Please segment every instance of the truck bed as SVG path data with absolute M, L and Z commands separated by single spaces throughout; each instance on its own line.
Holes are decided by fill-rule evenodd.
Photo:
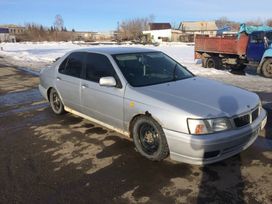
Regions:
M 211 37 L 204 35 L 197 35 L 195 39 L 195 46 L 196 58 L 200 58 L 202 53 L 211 53 L 224 54 L 237 55 L 241 56 L 246 55 L 246 51 L 249 38 L 247 34 L 242 34 L 241 33 L 240 38 L 229 36 L 221 36 Z

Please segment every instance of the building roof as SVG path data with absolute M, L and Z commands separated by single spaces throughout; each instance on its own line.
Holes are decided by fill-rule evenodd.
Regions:
M 179 30 L 186 31 L 216 31 L 218 29 L 216 25 L 215 21 L 185 21 L 180 23 Z
M 0 25 L 1 28 L 18 28 L 23 29 L 26 27 L 22 26 L 21 26 L 13 24 L 2 24 L 4 25 Z
M 149 26 L 150 30 L 158 30 L 167 29 L 171 29 L 171 24 L 169 23 L 149 23 Z

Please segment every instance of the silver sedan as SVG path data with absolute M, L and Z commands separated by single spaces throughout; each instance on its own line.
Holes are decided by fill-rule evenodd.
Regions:
M 49 67 L 43 69 L 40 74 L 40 82 L 39 89 L 41 93 L 50 103 L 55 114 L 72 113 L 114 130 L 132 138 L 139 153 L 150 160 L 159 161 L 164 159 L 170 154 L 170 159 L 195 164 L 206 164 L 219 161 L 237 154 L 251 145 L 256 139 L 260 130 L 266 125 L 266 112 L 262 107 L 259 97 L 254 93 L 215 81 L 195 76 L 183 66 L 164 53 L 150 49 L 134 48 L 97 48 L 77 50 L 66 54 Z

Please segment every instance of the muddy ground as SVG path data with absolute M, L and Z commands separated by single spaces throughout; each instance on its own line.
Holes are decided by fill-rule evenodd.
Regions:
M 258 92 L 265 103 L 265 107 L 269 111 L 268 124 L 257 140 L 250 148 L 238 155 L 221 162 L 204 167 L 174 162 L 168 160 L 161 162 L 152 162 L 139 155 L 135 150 L 132 141 L 100 126 L 78 117 L 68 114 L 61 116 L 54 115 L 50 109 L 47 102 L 43 100 L 37 89 L 38 81 L 37 77 L 10 67 L 0 65 L 0 203 L 136 203 L 272 203 L 272 125 L 271 111 L 272 93 L 266 92 Z

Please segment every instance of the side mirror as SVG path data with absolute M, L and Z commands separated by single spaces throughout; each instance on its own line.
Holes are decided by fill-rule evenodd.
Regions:
M 112 87 L 116 87 L 117 84 L 115 78 L 111 76 L 107 77 L 104 77 L 100 78 L 99 82 L 100 86 Z

